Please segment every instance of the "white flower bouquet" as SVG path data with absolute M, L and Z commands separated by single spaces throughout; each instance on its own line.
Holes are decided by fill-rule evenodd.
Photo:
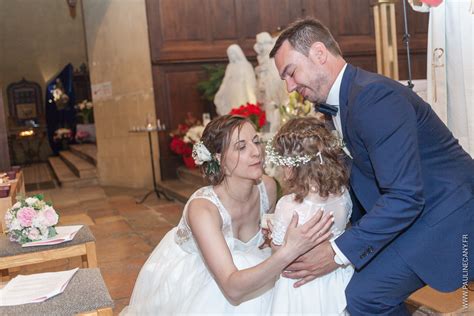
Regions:
M 65 139 L 69 140 L 72 139 L 73 134 L 70 128 L 60 128 L 55 131 L 53 136 L 53 140 L 58 141 Z
M 49 202 L 45 202 L 43 195 L 39 194 L 35 196 L 21 199 L 6 211 L 5 220 L 9 237 L 11 241 L 15 241 L 21 244 L 33 241 L 45 240 L 53 237 L 57 234 L 55 226 L 58 222 L 59 217 L 57 213 Z
M 88 124 L 93 123 L 93 104 L 92 102 L 87 100 L 83 100 L 82 102 L 78 103 L 75 107 L 77 111 L 77 116 L 81 118 L 83 124 Z
M 189 128 L 189 129 L 183 138 L 184 142 L 193 144 L 199 142 L 202 136 L 203 132 L 205 128 L 203 125 L 197 125 L 195 126 Z

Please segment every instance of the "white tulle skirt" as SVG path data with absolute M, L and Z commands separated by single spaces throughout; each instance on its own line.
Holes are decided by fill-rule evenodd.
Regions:
M 206 267 L 199 253 L 189 253 L 182 250 L 175 242 L 174 237 L 176 228 L 168 232 L 160 243 L 154 250 L 142 268 L 135 285 L 129 306 L 122 311 L 121 315 L 206 315 L 210 314 L 241 315 L 268 315 L 270 311 L 272 294 L 272 284 L 252 296 L 253 298 L 236 306 L 229 303 Z M 271 253 L 269 249 L 261 250 L 257 248 L 262 238 L 253 238 L 248 244 L 235 240 L 235 248 L 231 250 L 235 265 L 240 269 L 255 266 L 267 258 Z
M 345 289 L 351 278 L 354 271 L 352 266 L 347 266 L 336 270 L 328 274 L 318 278 L 298 288 L 292 287 L 296 280 L 281 277 L 276 283 L 273 293 L 273 299 L 271 311 L 272 315 L 290 315 L 294 316 L 303 315 L 307 316 L 312 315 L 322 315 L 326 316 L 341 315 L 348 315 L 345 309 L 346 308 Z

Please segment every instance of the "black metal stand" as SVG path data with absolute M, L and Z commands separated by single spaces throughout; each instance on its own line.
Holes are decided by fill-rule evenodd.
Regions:
M 410 51 L 409 40 L 410 42 L 410 35 L 408 31 L 408 28 L 407 13 L 405 0 L 402 0 L 403 5 L 404 23 L 404 30 L 403 41 L 406 47 L 407 56 L 408 74 L 408 81 L 407 85 L 409 88 L 413 90 L 414 85 L 412 82 L 411 60 Z
M 154 159 L 152 141 L 151 137 L 151 133 L 157 129 L 152 129 L 154 130 L 146 130 L 147 134 L 148 134 L 148 138 L 150 150 L 150 157 L 152 173 L 153 183 L 153 190 L 147 192 L 143 198 L 137 201 L 136 200 L 136 204 L 141 204 L 153 193 L 155 193 L 160 200 L 161 197 L 161 193 L 167 200 L 171 201 L 172 199 L 169 197 L 167 195 L 164 191 L 157 187 L 157 185 L 155 177 L 155 172 Z

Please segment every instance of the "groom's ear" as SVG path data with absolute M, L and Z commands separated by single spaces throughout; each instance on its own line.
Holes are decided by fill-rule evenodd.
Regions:
M 318 64 L 322 64 L 326 63 L 327 57 L 328 52 L 326 46 L 321 42 L 314 42 L 311 46 L 308 52 L 308 57 L 313 63 Z
M 220 166 L 221 164 L 221 154 L 220 153 L 216 153 L 215 156 L 215 157 L 218 162 Z

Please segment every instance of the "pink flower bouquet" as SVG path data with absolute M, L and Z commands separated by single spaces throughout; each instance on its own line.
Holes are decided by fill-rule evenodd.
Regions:
M 56 235 L 56 231 L 55 226 L 58 222 L 59 217 L 58 215 L 50 203 L 44 201 L 43 195 L 36 195 L 25 199 L 21 199 L 6 211 L 5 220 L 9 236 L 11 241 L 15 241 L 21 244 L 33 241 L 45 240 Z

